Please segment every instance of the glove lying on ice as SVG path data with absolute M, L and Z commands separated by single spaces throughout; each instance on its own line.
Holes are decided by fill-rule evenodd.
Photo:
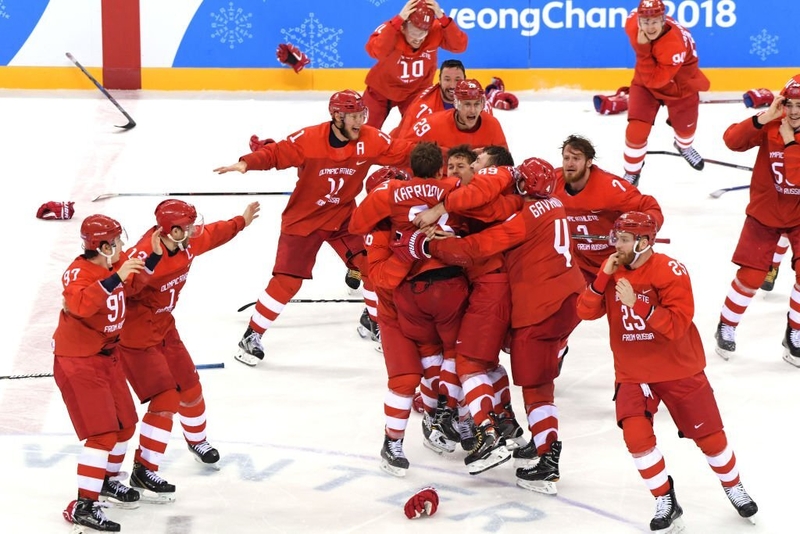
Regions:
M 504 83 L 501 78 L 494 77 L 486 88 L 486 95 L 488 103 L 495 109 L 510 110 L 516 109 L 519 105 L 519 101 L 517 97 L 511 93 L 504 91 Z
M 249 145 L 251 152 L 254 152 L 263 146 L 272 143 L 276 142 L 272 139 L 268 139 L 260 140 L 257 135 L 252 135 L 249 141 Z
M 744 103 L 747 108 L 752 108 L 769 107 L 772 103 L 774 99 L 774 94 L 768 89 L 761 88 L 757 89 L 752 89 L 743 94 L 743 99 Z
M 276 52 L 277 59 L 283 64 L 291 66 L 297 74 L 298 73 L 310 62 L 309 58 L 294 45 L 287 43 L 280 43 Z
M 55 201 L 51 201 L 41 205 L 37 211 L 36 217 L 41 219 L 67 220 L 72 218 L 74 214 L 74 201 L 69 201 L 61 202 Z
M 411 497 L 406 503 L 404 507 L 405 515 L 410 519 L 414 519 L 419 517 L 424 514 L 430 516 L 436 512 L 439 502 L 439 497 L 435 487 L 425 487 L 420 490 Z
M 428 239 L 426 233 L 419 230 L 415 231 L 397 231 L 395 236 L 396 238 L 392 245 L 392 250 L 395 255 L 402 260 L 409 263 L 419 259 L 432 257 L 426 250 L 425 244 Z
M 620 114 L 628 109 L 628 95 L 629 87 L 620 87 L 614 95 L 609 96 L 597 95 L 593 96 L 593 101 L 595 109 L 599 114 L 606 115 Z

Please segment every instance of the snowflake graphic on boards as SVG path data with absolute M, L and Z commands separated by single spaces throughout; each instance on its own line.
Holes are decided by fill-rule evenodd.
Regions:
M 0 1 L 0 19 L 10 19 L 10 14 L 5 10 L 7 9 L 3 1 L 1 0 Z
M 370 3 L 377 7 L 378 7 L 387 2 L 389 0 L 366 0 Z
M 765 28 L 760 33 L 749 37 L 752 44 L 750 51 L 750 54 L 754 54 L 760 57 L 762 61 L 765 61 L 768 56 L 774 54 L 778 54 L 777 43 L 779 39 L 779 36 L 769 34 Z
M 279 31 L 285 38 L 285 42 L 289 42 L 295 45 L 310 58 L 310 67 L 326 68 L 343 66 L 338 49 L 340 37 L 344 32 L 341 28 L 329 27 L 323 24 L 313 13 L 309 13 L 307 17 L 299 27 L 289 28 L 283 28 Z
M 210 14 L 212 19 L 211 28 L 212 29 L 211 38 L 228 45 L 230 49 L 234 49 L 237 44 L 242 44 L 245 39 L 250 39 L 254 36 L 248 31 L 253 28 L 250 20 L 253 16 L 252 13 L 245 13 L 243 9 L 235 6 L 233 2 L 229 2 L 228 8 L 221 7 L 218 11 Z

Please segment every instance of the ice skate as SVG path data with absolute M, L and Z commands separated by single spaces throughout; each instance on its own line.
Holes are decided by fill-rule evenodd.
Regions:
M 448 439 L 442 427 L 436 422 L 435 417 L 425 412 L 422 419 L 423 439 L 423 445 L 430 450 L 440 455 L 446 452 L 451 453 L 455 451 L 456 442 Z
M 121 480 L 125 478 L 124 474 L 113 477 L 106 476 L 100 494 L 100 501 L 111 503 L 115 508 L 134 509 L 139 507 L 140 496 L 138 492 L 122 483 Z
M 513 450 L 514 466 L 517 468 L 530 468 L 534 466 L 538 463 L 539 459 L 537 452 L 537 448 L 532 438 L 526 445 L 517 448 Z
M 694 169 L 699 171 L 704 169 L 704 160 L 696 150 L 691 146 L 684 148 L 680 148 L 676 140 L 672 143 L 674 147 L 680 154 Z
M 359 336 L 363 339 L 370 339 L 378 343 L 381 342 L 379 326 L 377 322 L 373 321 L 369 315 L 367 308 L 364 308 L 357 329 Z
M 219 470 L 220 468 L 219 464 L 220 456 L 218 451 L 205 440 L 201 442 L 194 444 L 187 443 L 188 448 L 192 453 L 195 460 L 214 469 Z
M 658 534 L 676 534 L 683 531 L 684 526 L 681 518 L 683 513 L 682 509 L 678 503 L 675 496 L 673 479 L 670 475 L 668 478 L 670 486 L 669 492 L 663 496 L 656 497 L 656 510 L 653 518 L 650 523 L 650 530 Z
M 724 491 L 732 504 L 736 509 L 739 515 L 754 524 L 755 524 L 755 515 L 758 511 L 758 507 L 746 491 L 740 481 L 735 486 L 729 487 L 724 487 Z
M 393 439 L 386 434 L 381 452 L 381 459 L 380 468 L 387 473 L 397 477 L 405 477 L 410 465 L 403 451 L 403 438 Z
M 236 360 L 246 365 L 253 367 L 264 358 L 264 350 L 261 341 L 262 335 L 252 330 L 249 326 L 239 343 L 239 349 L 235 357 Z
M 497 426 L 500 432 L 501 436 L 505 441 L 505 445 L 508 450 L 513 450 L 521 446 L 525 445 L 524 432 L 523 428 L 517 422 L 514 412 L 510 403 L 505 405 L 503 413 L 497 415 Z
M 169 483 L 159 476 L 157 472 L 149 470 L 144 466 L 138 463 L 134 463 L 134 467 L 130 479 L 130 486 L 139 493 L 142 501 L 157 504 L 162 504 L 174 502 L 176 489 L 174 485 Z
M 477 441 L 475 435 L 475 429 L 474 422 L 470 416 L 467 416 L 465 420 L 454 421 L 454 425 L 460 437 L 460 445 L 464 451 L 470 451 L 474 449 L 477 444 Z
M 548 494 L 557 494 L 556 482 L 560 480 L 559 467 L 559 462 L 562 445 L 561 441 L 555 441 L 550 444 L 550 450 L 540 457 L 539 461 L 532 467 L 516 469 L 516 484 L 520 487 L 533 491 Z
M 345 278 L 345 282 L 348 287 L 348 293 L 352 296 L 358 295 L 362 280 L 360 271 L 353 269 L 348 269 Z
M 800 368 L 800 330 L 793 330 L 787 321 L 787 327 L 784 339 L 782 343 L 784 348 L 783 359 L 788 363 L 796 367 Z
M 721 322 L 719 322 L 717 328 L 715 335 L 716 343 L 715 352 L 725 360 L 728 361 L 734 353 L 736 349 L 735 334 L 735 327 Z
M 760 289 L 769 292 L 773 290 L 779 272 L 779 268 L 780 267 L 776 266 L 771 267 L 762 284 Z
M 65 520 L 73 524 L 72 534 L 90 534 L 96 532 L 121 532 L 121 525 L 108 519 L 102 510 L 110 505 L 85 498 L 79 498 L 70 502 L 62 513 Z
M 641 173 L 631 173 L 625 172 L 623 176 L 623 179 L 627 181 L 628 183 L 637 187 L 640 179 Z
M 494 418 L 490 413 L 490 420 L 476 428 L 476 445 L 465 458 L 464 462 L 467 467 L 470 474 L 475 475 L 506 462 L 511 458 L 511 454 L 504 444 L 504 440 L 493 423 Z

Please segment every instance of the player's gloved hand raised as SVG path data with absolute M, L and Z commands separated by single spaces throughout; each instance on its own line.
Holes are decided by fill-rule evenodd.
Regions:
M 411 497 L 406 503 L 404 508 L 405 515 L 410 519 L 414 519 L 424 515 L 432 516 L 437 510 L 439 502 L 439 497 L 435 488 L 431 487 L 425 487 L 420 490 Z
M 395 240 L 392 244 L 392 250 L 395 255 L 402 260 L 409 263 L 419 259 L 428 258 L 432 256 L 427 252 L 425 244 L 428 240 L 427 235 L 422 231 L 419 230 L 415 231 L 397 231 Z
M 761 88 L 757 89 L 752 89 L 746 92 L 743 96 L 743 101 L 746 107 L 751 108 L 769 107 L 772 103 L 774 99 L 774 94 L 768 89 Z
M 281 63 L 291 66 L 297 74 L 304 68 L 304 67 L 310 63 L 310 59 L 294 45 L 290 43 L 280 43 L 276 51 L 276 57 Z
M 269 138 L 268 139 L 260 140 L 257 135 L 252 135 L 249 141 L 249 145 L 251 152 L 254 152 L 263 146 L 276 142 L 273 139 Z
M 40 219 L 67 220 L 72 218 L 74 214 L 74 201 L 68 201 L 61 202 L 57 201 L 51 201 L 41 205 L 37 211 L 36 217 Z

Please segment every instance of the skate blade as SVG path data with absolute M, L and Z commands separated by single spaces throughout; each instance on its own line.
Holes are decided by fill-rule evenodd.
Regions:
M 363 326 L 359 325 L 357 328 L 357 332 L 362 339 L 367 339 L 371 338 L 371 331 L 367 329 Z
M 557 493 L 556 481 L 530 481 L 518 478 L 516 480 L 516 486 L 536 492 L 551 495 L 556 495 Z
M 423 437 L 423 445 L 430 450 L 437 454 L 441 456 L 445 453 L 453 453 L 455 450 L 455 443 L 452 448 L 451 448 L 437 444 L 437 443 Z
M 723 360 L 728 361 L 729 361 L 734 352 L 728 351 L 727 351 L 717 346 L 716 348 L 715 346 L 715 351 Z
M 677 517 L 673 522 L 673 524 L 665 529 L 663 529 L 652 531 L 655 534 L 679 534 L 685 530 L 685 526 L 683 522 L 682 517 Z
M 507 450 L 512 451 L 520 447 L 527 445 L 527 441 L 522 437 L 517 437 L 515 438 L 505 438 L 505 446 Z
M 248 353 L 244 352 L 240 349 L 238 353 L 233 356 L 238 361 L 246 365 L 251 367 L 255 367 L 260 360 L 259 358 Z
M 381 344 L 378 344 L 378 345 L 374 347 L 374 350 L 379 353 L 383 354 L 383 348 Z
M 540 458 L 538 456 L 534 458 L 514 458 L 514 468 L 530 468 L 535 467 L 538 463 Z
M 139 501 L 128 502 L 124 502 L 111 497 L 101 495 L 99 499 L 102 502 L 108 503 L 111 507 L 119 509 L 127 509 L 127 510 L 139 508 Z
M 783 360 L 795 367 L 800 368 L 800 358 L 792 356 L 789 349 L 784 349 Z
M 380 469 L 385 472 L 391 475 L 396 477 L 401 478 L 405 477 L 408 470 L 390 465 L 384 458 L 380 464 Z
M 134 487 L 133 489 L 139 493 L 140 497 L 140 502 L 151 504 L 169 504 L 175 502 L 176 498 L 175 493 L 158 493 L 142 488 Z
M 72 528 L 70 532 L 72 534 L 96 534 L 98 531 L 90 527 L 82 525 L 77 524 L 73 524 Z
M 479 474 L 504 463 L 511 459 L 511 453 L 506 448 L 501 446 L 490 453 L 488 457 L 477 460 L 467 465 L 468 470 L 471 475 L 475 475 Z
M 194 454 L 192 454 L 196 462 L 200 463 L 200 464 L 209 468 L 216 471 L 220 471 L 221 469 L 220 463 L 219 461 L 212 463 L 206 463 L 202 461 L 202 459 Z

